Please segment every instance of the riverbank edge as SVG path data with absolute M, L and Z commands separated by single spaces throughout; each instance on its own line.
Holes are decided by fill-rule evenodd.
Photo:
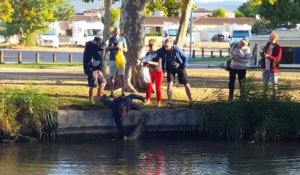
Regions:
M 203 121 L 207 114 L 202 109 L 193 110 L 185 108 L 180 108 L 178 109 L 150 109 L 138 111 L 130 111 L 128 117 L 123 119 L 124 126 L 130 128 L 134 129 L 141 120 L 143 120 L 143 133 L 155 133 L 156 137 L 169 135 L 167 133 L 177 133 L 173 136 L 180 136 L 187 135 L 182 133 L 188 133 L 199 132 L 199 124 Z M 112 136 L 118 133 L 116 125 L 113 117 L 110 110 L 106 109 L 102 110 L 90 110 L 86 111 L 80 110 L 59 110 L 58 121 L 58 128 L 60 136 L 63 139 L 78 138 L 76 139 L 99 138 L 104 138 Z

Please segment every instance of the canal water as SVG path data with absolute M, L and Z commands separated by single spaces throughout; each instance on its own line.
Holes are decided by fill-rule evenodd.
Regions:
M 270 143 L 266 144 L 252 143 L 235 143 L 187 140 L 149 140 L 145 141 L 136 141 L 132 142 L 112 141 L 93 142 L 42 144 L 0 144 L 0 175 L 66 175 L 87 174 L 89 175 L 104 174 L 114 175 L 118 174 L 127 175 L 136 174 L 175 175 L 179 174 L 194 175 L 234 175 L 272 175 L 276 174 L 289 175 L 300 174 L 300 144 L 296 142 L 290 143 Z

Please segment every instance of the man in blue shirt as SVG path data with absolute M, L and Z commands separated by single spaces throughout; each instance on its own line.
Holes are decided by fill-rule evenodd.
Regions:
M 114 92 L 114 85 L 115 77 L 116 75 L 120 76 L 121 79 L 122 95 L 126 95 L 124 94 L 125 88 L 125 69 L 123 70 L 118 70 L 116 66 L 116 57 L 117 51 L 121 51 L 123 55 L 123 52 L 127 52 L 127 48 L 126 39 L 122 36 L 120 34 L 120 28 L 118 27 L 117 26 L 114 30 L 113 36 L 110 39 L 109 37 L 109 41 L 108 46 L 106 50 L 110 52 L 109 59 L 109 65 L 110 83 L 110 88 L 111 92 L 110 97 L 114 97 L 113 90 Z
M 174 84 L 176 73 L 177 75 L 179 84 L 183 84 L 185 88 L 186 93 L 189 100 L 189 107 L 192 107 L 193 104 L 192 99 L 191 92 L 191 88 L 187 78 L 186 66 L 187 58 L 181 49 L 173 44 L 174 41 L 170 38 L 165 40 L 164 45 L 164 46 L 157 51 L 157 56 L 162 58 L 162 68 L 164 72 L 167 72 L 167 80 L 168 84 L 167 88 L 168 102 L 168 106 L 166 107 L 172 108 L 172 102 L 173 82 Z

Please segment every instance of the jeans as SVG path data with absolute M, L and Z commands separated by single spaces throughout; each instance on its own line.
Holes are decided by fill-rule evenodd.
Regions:
M 278 80 L 278 76 L 277 72 L 276 74 L 270 72 L 270 70 L 263 70 L 262 74 L 263 80 L 263 84 L 266 86 L 268 86 L 268 84 L 271 80 L 273 88 L 277 88 Z
M 240 88 L 241 96 L 242 94 L 242 80 L 244 80 L 246 76 L 246 69 L 238 70 L 240 69 L 234 69 L 230 68 L 229 71 L 229 99 L 233 99 L 234 90 L 235 78 L 236 80 L 236 75 L 238 75 L 238 79 Z

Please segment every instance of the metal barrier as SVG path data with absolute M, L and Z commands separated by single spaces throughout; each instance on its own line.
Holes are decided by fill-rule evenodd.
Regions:
M 8 55 L 4 55 L 4 51 L 2 50 L 0 50 L 0 64 L 5 64 L 5 63 L 4 59 L 7 58 L 17 58 L 17 63 L 19 64 L 23 64 L 23 59 L 26 58 L 30 58 L 34 59 L 33 58 L 32 56 L 24 56 L 22 53 L 22 51 L 17 52 L 17 54 L 11 55 L 13 54 Z M 40 52 L 35 52 L 35 63 L 39 64 L 40 62 L 41 64 L 41 58 L 48 58 L 46 57 L 42 57 L 40 56 Z M 52 58 L 52 63 L 57 63 L 57 53 L 53 53 L 52 56 L 53 57 L 48 59 L 51 60 Z M 73 54 L 71 53 L 69 53 L 67 58 L 69 63 L 73 63 Z

